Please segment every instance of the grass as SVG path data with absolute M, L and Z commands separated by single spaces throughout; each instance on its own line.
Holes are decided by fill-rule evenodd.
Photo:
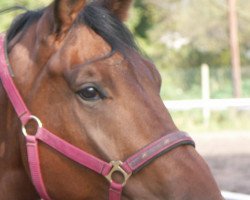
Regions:
M 215 111 L 211 112 L 211 116 L 208 124 L 205 123 L 203 119 L 202 111 L 198 109 L 194 109 L 196 110 L 188 111 L 172 111 L 170 112 L 178 128 L 192 133 L 192 132 L 197 133 L 208 132 L 231 131 L 237 131 L 250 132 L 250 125 L 249 121 L 250 117 L 250 110 L 246 111 L 238 110 L 234 109 L 230 109 L 223 111 Z

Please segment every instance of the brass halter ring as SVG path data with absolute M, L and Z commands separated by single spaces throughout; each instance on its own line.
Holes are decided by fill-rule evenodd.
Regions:
M 128 174 L 121 166 L 123 163 L 120 161 L 112 161 L 109 163 L 113 166 L 111 170 L 107 176 L 104 177 L 111 183 L 114 182 L 112 175 L 116 172 L 118 172 L 123 176 L 123 180 L 121 184 L 123 186 L 125 186 L 127 181 L 130 177 L 132 174 L 133 173 Z
M 38 129 L 43 127 L 42 123 L 38 117 L 31 115 L 29 118 L 29 120 L 32 120 L 36 122 L 37 124 Z M 25 137 L 29 136 L 28 135 L 25 125 L 22 125 L 22 132 Z

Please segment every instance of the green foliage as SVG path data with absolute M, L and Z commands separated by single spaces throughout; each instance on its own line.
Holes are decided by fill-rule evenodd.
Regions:
M 142 46 L 150 57 L 155 60 L 160 69 L 163 68 L 180 68 L 188 66 L 191 67 L 199 67 L 202 63 L 206 63 L 213 67 L 224 67 L 230 65 L 229 35 L 228 26 L 228 14 L 227 1 L 223 0 L 201 0 L 197 2 L 196 0 L 168 0 L 164 1 L 154 0 L 145 0 L 147 1 L 136 0 L 135 6 L 136 12 L 133 12 L 131 19 L 138 18 L 142 19 L 136 21 L 140 23 L 132 25 L 135 35 L 139 37 L 139 42 L 141 42 L 141 36 L 143 36 Z M 237 0 L 239 20 L 239 36 L 241 48 L 241 59 L 243 65 L 250 65 L 250 33 L 250 28 L 249 24 L 250 18 L 249 10 L 250 6 L 250 1 L 242 0 Z M 189 43 L 178 49 L 172 48 L 163 44 L 161 40 L 164 35 L 170 35 L 175 33 L 179 33 L 180 37 L 188 39 Z M 148 12 L 148 6 L 154 12 Z M 153 23 L 154 25 L 148 25 L 148 23 Z M 147 42 L 151 43 L 149 46 Z
M 30 10 L 39 8 L 49 4 L 52 1 L 48 0 L 41 0 L 37 1 L 29 0 L 1 0 L 0 3 L 0 10 L 2 10 L 15 6 L 20 5 L 18 6 L 23 6 Z M 0 32 L 6 32 L 6 31 L 15 17 L 16 16 L 24 11 L 19 10 L 16 11 L 0 13 Z
M 161 95 L 163 99 L 168 100 L 194 99 L 200 99 L 202 94 L 201 83 L 201 68 L 195 68 L 185 67 L 187 68 L 171 69 L 164 69 L 166 68 L 161 69 L 162 81 L 162 86 Z M 233 98 L 232 94 L 231 69 L 224 67 L 220 68 L 210 68 L 210 88 L 211 98 L 217 99 L 226 98 Z M 242 97 L 249 98 L 250 84 L 250 69 L 247 67 L 242 67 L 242 88 L 243 92 Z
M 184 130 L 191 133 L 214 132 L 223 130 L 224 131 L 242 131 L 247 132 L 245 131 L 250 131 L 250 123 L 248 123 L 248 119 L 250 118 L 250 112 L 241 110 L 231 109 L 223 111 L 217 112 L 219 111 L 213 112 L 211 112 L 211 117 L 208 125 L 205 124 L 203 120 L 202 110 L 198 109 L 196 110 L 186 111 L 170 112 L 170 113 L 179 129 Z

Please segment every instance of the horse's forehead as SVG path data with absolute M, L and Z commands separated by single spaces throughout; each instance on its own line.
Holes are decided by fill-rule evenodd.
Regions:
M 70 55 L 70 52 L 74 54 L 75 56 L 78 55 L 79 59 L 83 59 L 83 61 L 87 61 L 97 57 L 100 57 L 105 55 L 112 50 L 110 46 L 102 37 L 97 34 L 91 29 L 86 26 L 81 25 L 71 31 L 66 39 L 66 41 L 62 49 L 63 52 Z
M 114 66 L 123 65 L 128 62 L 124 62 L 124 56 L 118 52 L 112 53 L 111 45 L 106 42 L 100 35 L 96 34 L 93 30 L 86 26 L 80 25 L 80 26 L 71 31 L 65 41 L 63 45 L 59 51 L 59 59 L 63 62 L 68 59 L 70 60 L 70 65 L 71 69 L 80 65 L 84 65 L 90 63 L 94 63 L 93 67 L 96 66 L 95 63 L 98 65 L 102 64 L 110 66 Z M 96 59 L 99 62 L 95 62 Z
M 65 65 L 66 69 L 71 71 L 80 66 L 88 65 L 89 61 L 91 63 L 89 69 L 97 75 L 103 76 L 110 77 L 109 73 L 116 74 L 112 79 L 118 79 L 122 76 L 128 76 L 133 74 L 133 78 L 140 79 L 139 76 L 150 78 L 148 79 L 153 79 L 152 71 L 147 69 L 153 66 L 145 64 L 148 62 L 137 52 L 131 49 L 131 54 L 126 58 L 122 54 L 118 52 L 111 54 L 112 50 L 111 46 L 100 36 L 87 26 L 81 25 L 81 26 L 74 28 L 69 34 L 65 42 L 60 51 L 60 55 L 59 60 L 60 66 Z M 104 59 L 99 59 L 109 55 L 113 55 Z M 81 73 L 82 69 L 77 71 Z M 99 60 L 96 63 L 95 60 Z M 68 62 L 68 65 L 64 64 Z M 62 70 L 66 70 L 63 67 Z M 93 63 L 90 61 L 94 61 Z

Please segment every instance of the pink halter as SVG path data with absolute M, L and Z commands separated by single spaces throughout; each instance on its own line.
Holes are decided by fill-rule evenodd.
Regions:
M 109 200 L 121 200 L 122 190 L 130 176 L 138 171 L 147 165 L 153 160 L 171 150 L 182 145 L 190 145 L 195 146 L 193 141 L 185 132 L 177 132 L 166 135 L 143 148 L 135 154 L 128 158 L 125 162 L 117 161 L 106 162 L 95 157 L 76 147 L 61 139 L 43 127 L 41 121 L 30 113 L 18 91 L 10 75 L 6 58 L 7 54 L 5 51 L 4 38 L 0 36 L 0 77 L 3 86 L 22 124 L 22 131 L 26 141 L 29 167 L 33 183 L 37 191 L 42 199 L 47 200 L 51 199 L 48 194 L 42 178 L 38 148 L 38 140 L 43 142 L 63 155 L 103 176 L 110 182 L 109 196 Z M 38 127 L 36 135 L 28 135 L 26 131 L 25 126 L 31 119 L 37 122 Z M 112 178 L 113 172 L 118 172 L 123 175 L 124 180 L 123 183 L 116 183 Z

